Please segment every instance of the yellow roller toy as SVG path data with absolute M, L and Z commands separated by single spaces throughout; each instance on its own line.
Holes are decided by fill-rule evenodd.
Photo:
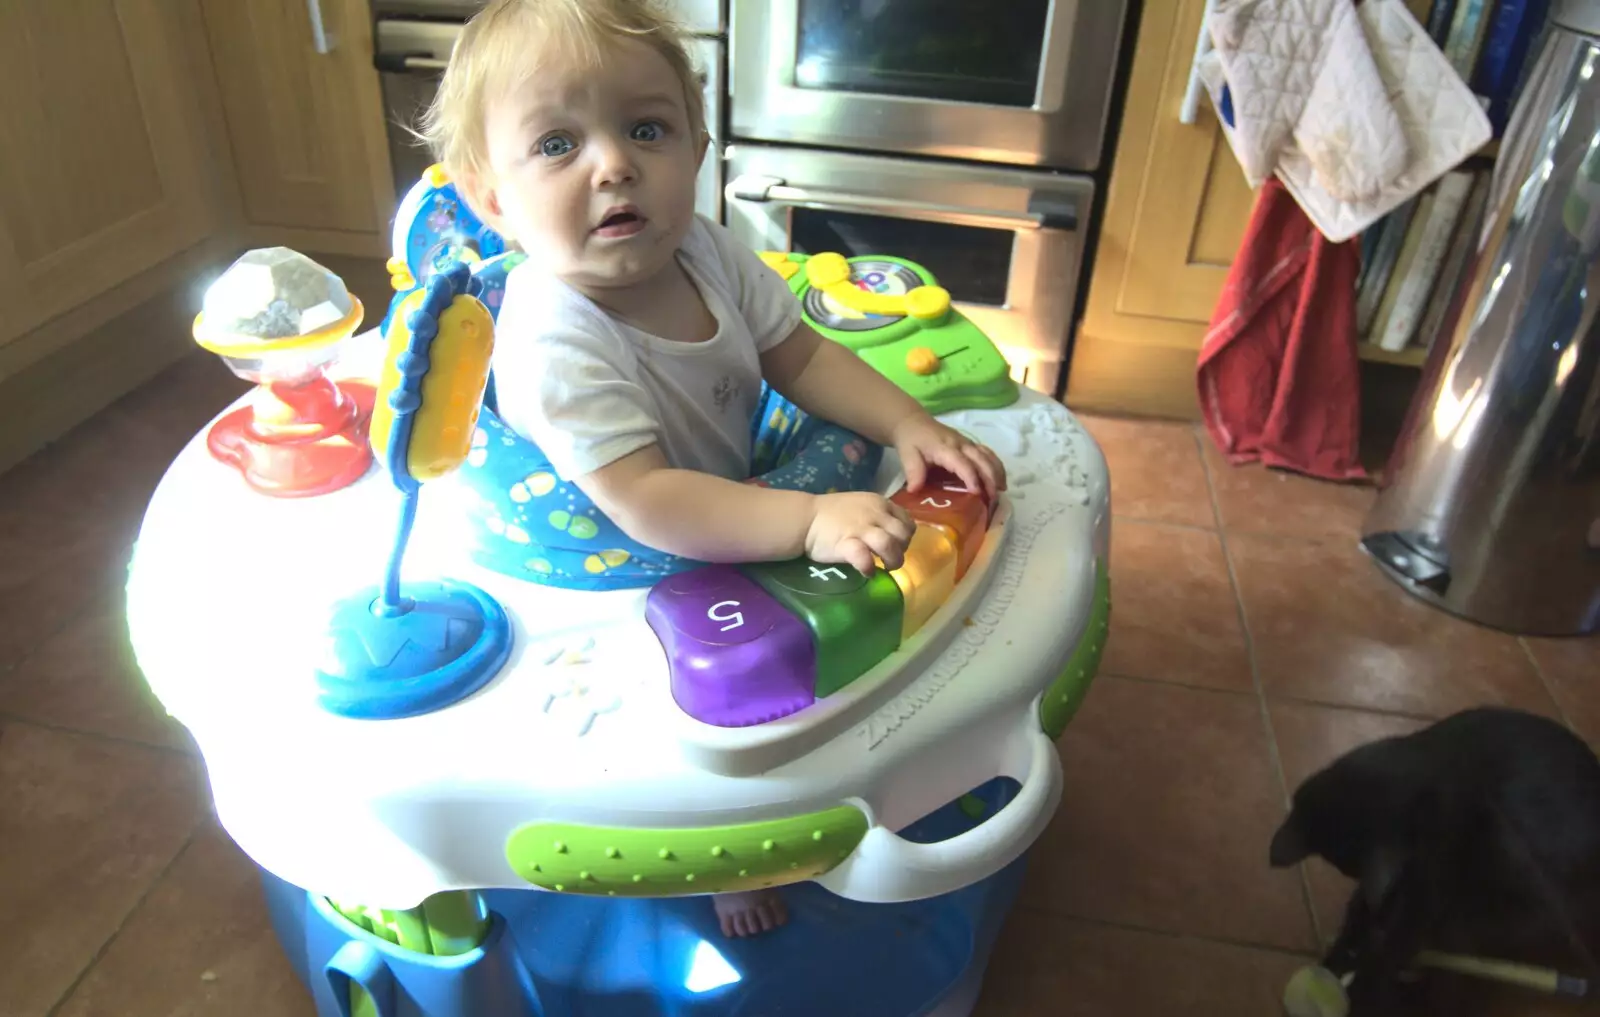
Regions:
M 806 265 L 811 286 L 820 290 L 840 303 L 866 314 L 881 315 L 901 315 L 936 323 L 945 320 L 952 302 L 948 291 L 937 285 L 919 285 L 902 294 L 881 294 L 863 291 L 852 282 L 850 265 L 841 254 L 826 252 L 813 256 Z
M 436 332 L 421 379 L 421 399 L 406 452 L 406 473 L 419 482 L 433 481 L 454 471 L 466 460 L 486 384 L 493 347 L 493 320 L 487 308 L 473 296 L 456 295 L 437 318 Z M 434 291 L 423 287 L 403 300 L 390 334 L 379 386 L 380 392 L 398 393 L 404 386 L 402 365 L 416 336 L 406 322 L 422 308 Z M 387 398 L 375 407 L 371 429 L 371 443 L 380 455 L 390 446 L 398 414 Z
M 330 628 L 327 659 L 317 675 L 322 705 L 333 713 L 353 718 L 390 719 L 430 712 L 470 695 L 499 672 L 511 649 L 510 625 L 502 606 L 477 587 L 450 579 L 402 584 L 399 573 L 414 522 L 422 484 L 453 473 L 466 459 L 486 387 L 493 344 L 493 317 L 470 290 L 471 276 L 466 265 L 457 263 L 404 300 L 392 318 L 370 431 L 373 448 L 402 497 L 400 519 L 383 583 L 336 604 Z

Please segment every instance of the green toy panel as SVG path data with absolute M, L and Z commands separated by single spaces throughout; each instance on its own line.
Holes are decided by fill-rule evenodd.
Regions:
M 1084 632 L 1065 668 L 1045 692 L 1040 709 L 1042 730 L 1053 739 L 1059 737 L 1080 706 L 1098 670 L 1109 630 L 1110 603 L 1110 580 L 1104 562 L 1097 561 L 1094 599 Z
M 798 253 L 765 252 L 761 255 L 802 303 L 803 318 L 822 335 L 854 351 L 934 414 L 964 409 L 995 409 L 1010 405 L 1020 396 L 1007 362 L 985 333 L 953 307 L 936 320 L 896 315 L 864 315 L 842 307 L 811 286 L 807 265 L 813 256 Z M 873 255 L 848 258 L 852 279 L 870 292 L 882 295 L 904 294 L 918 286 L 937 286 L 937 279 L 923 267 L 900 257 Z M 923 372 L 912 370 L 911 363 L 920 362 Z
M 532 884 L 559 892 L 632 897 L 664 897 L 743 891 L 813 879 L 840 864 L 864 837 L 869 826 L 865 814 L 850 805 L 785 819 L 721 827 L 669 829 L 637 829 L 545 822 L 523 825 L 508 838 L 505 854 L 515 872 Z
M 920 330 L 908 339 L 859 351 L 859 356 L 934 414 L 967 408 L 998 409 L 1014 403 L 1020 395 L 1004 357 L 980 329 L 954 310 L 943 326 Z M 937 369 L 927 374 L 915 373 L 909 365 L 917 350 L 928 350 L 937 360 Z
M 839 691 L 899 648 L 904 608 L 900 588 L 888 571 L 878 570 L 869 578 L 850 566 L 818 564 L 805 557 L 786 562 L 753 564 L 741 568 L 810 629 L 816 646 L 816 695 L 819 699 Z
M 399 947 L 419 953 L 440 956 L 454 956 L 470 952 L 480 946 L 491 925 L 482 900 L 474 891 L 452 891 L 433 895 L 416 908 L 401 910 L 369 908 L 362 905 L 329 901 L 335 910 L 357 927 Z

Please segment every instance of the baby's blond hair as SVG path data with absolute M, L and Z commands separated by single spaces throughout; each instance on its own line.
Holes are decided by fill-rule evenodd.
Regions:
M 692 137 L 699 138 L 706 129 L 702 83 L 687 52 L 684 29 L 654 0 L 493 0 L 463 28 L 434 99 L 423 113 L 418 134 L 453 180 L 487 175 L 486 109 L 494 90 L 517 87 L 554 53 L 585 68 L 599 67 L 610 45 L 622 38 L 637 38 L 659 51 L 683 86 Z

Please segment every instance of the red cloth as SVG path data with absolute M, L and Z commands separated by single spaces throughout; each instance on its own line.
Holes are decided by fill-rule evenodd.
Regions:
M 1202 413 L 1211 437 L 1231 463 L 1259 462 L 1325 479 L 1342 481 L 1366 478 L 1358 460 L 1360 397 L 1356 330 L 1355 285 L 1359 269 L 1359 240 L 1333 244 L 1318 231 L 1275 176 L 1263 183 L 1245 236 L 1221 294 L 1199 356 L 1197 376 Z

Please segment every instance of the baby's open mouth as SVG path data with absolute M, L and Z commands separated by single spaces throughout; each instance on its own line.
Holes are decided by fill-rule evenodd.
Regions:
M 594 229 L 595 233 L 605 236 L 628 236 L 641 230 L 646 220 L 632 205 L 610 209 Z

